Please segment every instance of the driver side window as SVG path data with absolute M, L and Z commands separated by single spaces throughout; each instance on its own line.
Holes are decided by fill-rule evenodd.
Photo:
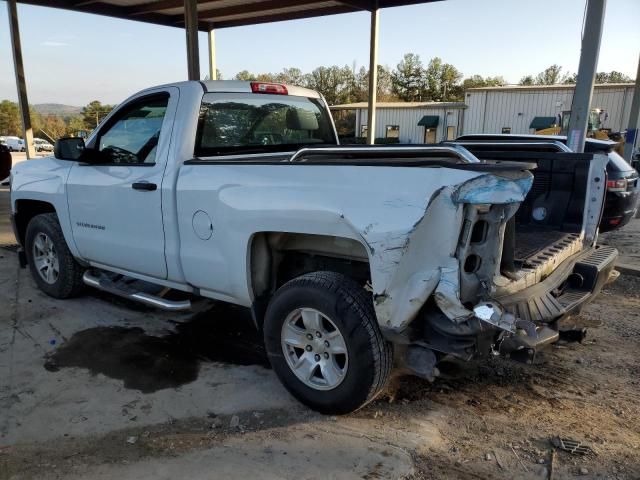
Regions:
M 142 164 L 151 165 L 155 164 L 156 153 L 163 120 L 165 116 L 169 98 L 168 93 L 144 98 L 127 106 L 108 122 L 105 132 L 101 132 L 97 142 L 97 149 L 107 164 Z

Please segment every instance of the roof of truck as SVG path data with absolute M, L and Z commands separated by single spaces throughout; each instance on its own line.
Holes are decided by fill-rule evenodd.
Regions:
M 275 82 L 246 81 L 230 80 L 210 80 L 201 82 L 204 86 L 207 92 L 219 92 L 242 93 L 252 93 L 251 84 L 254 83 L 261 83 L 282 85 L 287 88 L 288 95 L 315 98 L 320 98 L 320 94 L 313 90 L 297 86 Z

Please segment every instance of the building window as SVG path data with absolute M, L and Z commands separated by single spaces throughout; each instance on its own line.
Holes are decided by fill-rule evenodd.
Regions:
M 425 134 L 424 143 L 427 144 L 435 144 L 436 142 L 436 128 L 425 128 Z
M 368 129 L 367 125 L 361 125 L 360 136 L 363 137 L 367 137 L 368 133 Z
M 504 134 L 511 134 L 511 127 L 502 127 L 501 133 Z
M 399 125 L 387 125 L 386 128 L 386 138 L 399 138 Z
M 454 140 L 456 137 L 456 126 L 448 126 L 447 129 L 447 140 Z

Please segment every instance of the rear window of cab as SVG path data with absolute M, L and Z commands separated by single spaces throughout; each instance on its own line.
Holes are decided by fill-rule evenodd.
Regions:
M 200 110 L 195 150 L 196 157 L 294 151 L 305 146 L 336 145 L 336 138 L 329 112 L 321 99 L 277 94 L 247 93 L 208 93 L 204 95 Z

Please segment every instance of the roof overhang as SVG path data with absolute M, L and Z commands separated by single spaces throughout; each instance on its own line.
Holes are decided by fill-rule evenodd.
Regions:
M 435 115 L 424 115 L 419 121 L 417 125 L 422 126 L 429 129 L 430 128 L 437 128 L 437 127 L 439 123 L 439 116 Z
M 362 11 L 371 11 L 376 8 L 385 8 L 434 2 L 439 0 L 247 0 L 197 0 L 198 8 L 198 26 L 201 31 L 224 28 L 307 18 Z M 18 0 L 18 3 L 63 9 L 84 13 L 88 13 L 167 26 L 184 27 L 184 0 Z

